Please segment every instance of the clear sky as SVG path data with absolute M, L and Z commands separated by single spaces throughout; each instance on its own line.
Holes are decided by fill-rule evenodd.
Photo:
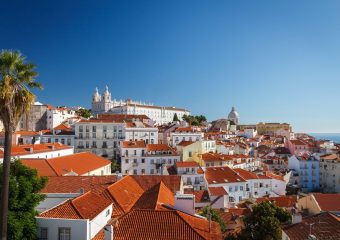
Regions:
M 40 75 L 38 79 L 44 86 L 44 91 L 37 93 L 39 102 L 61 105 L 89 107 L 93 91 L 97 85 L 102 93 L 107 83 L 113 98 L 143 100 L 159 105 L 183 107 L 190 109 L 193 114 L 205 114 L 209 120 L 225 117 L 234 104 L 240 114 L 242 123 L 255 123 L 261 121 L 290 122 L 296 131 L 317 132 L 340 132 L 340 1 L 275 1 L 271 0 L 265 1 L 202 1 L 192 0 L 146 1 L 110 0 L 48 1 L 44 0 L 24 1 L 1 1 L 0 26 L 0 49 L 18 49 L 37 65 Z

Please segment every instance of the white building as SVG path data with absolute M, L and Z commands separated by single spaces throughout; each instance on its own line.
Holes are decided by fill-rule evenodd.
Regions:
M 176 162 L 175 167 L 177 175 L 181 175 L 184 187 L 185 188 L 193 189 L 197 191 L 197 190 L 201 190 L 206 189 L 206 184 L 204 178 L 204 173 L 202 169 L 198 163 L 194 161 L 189 161 L 181 162 L 183 161 L 180 161 Z
M 50 130 L 56 127 L 67 120 L 67 119 L 76 117 L 77 116 L 76 111 L 65 107 L 56 108 L 52 107 L 48 107 L 47 110 L 46 115 L 47 113 L 47 129 L 51 129 Z
M 94 238 L 99 231 L 103 229 L 111 218 L 112 210 L 112 202 L 106 198 L 90 191 L 73 199 L 68 200 L 57 206 L 42 213 L 36 218 L 38 227 L 38 238 L 41 239 L 57 240 L 64 239 L 75 239 L 90 240 Z
M 326 193 L 340 193 L 340 160 L 339 153 L 337 154 L 328 154 L 321 156 L 320 157 L 320 182 L 321 190 Z
M 70 155 L 74 153 L 74 150 L 72 146 L 63 145 L 59 143 L 49 143 L 47 144 L 43 143 L 45 144 L 41 144 L 19 145 L 12 145 L 12 158 L 37 158 L 44 158 L 46 159 Z M 4 149 L 0 147 L 0 163 L 2 163 L 3 159 Z
M 72 129 L 72 127 L 66 124 L 61 124 L 56 127 L 49 131 L 50 130 L 45 131 L 41 131 L 41 142 L 44 143 L 59 143 L 71 146 L 75 146 L 75 138 L 74 125 Z
M 184 109 L 173 107 L 168 107 L 154 106 L 153 104 L 149 104 L 140 102 L 136 102 L 131 100 L 123 101 L 111 100 L 111 94 L 106 86 L 104 93 L 100 95 L 97 88 L 92 98 L 92 114 L 94 115 L 107 112 L 111 112 L 117 114 L 135 114 L 139 115 L 142 114 L 147 116 L 153 120 L 157 124 L 166 124 L 173 121 L 174 115 L 176 114 L 180 121 L 184 115 L 190 115 L 190 111 Z
M 199 128 L 193 127 L 178 127 L 174 132 L 170 133 L 170 139 L 171 145 L 175 147 L 178 144 L 183 141 L 191 141 L 193 142 L 200 141 L 204 138 L 204 134 Z
M 208 186 L 208 188 L 213 187 L 223 187 L 228 194 L 229 198 L 229 207 L 233 207 L 236 204 L 245 199 L 262 197 L 266 195 L 272 196 L 285 195 L 286 183 L 283 178 L 277 175 L 270 173 L 266 173 L 262 175 L 257 175 L 254 173 L 241 169 L 232 169 L 228 167 L 207 167 L 205 170 L 205 176 Z
M 115 121 L 108 119 L 91 119 L 89 120 L 82 120 L 75 124 L 75 152 L 81 152 L 88 151 L 104 157 L 112 158 L 112 157 L 116 159 L 120 157 L 120 151 L 119 147 L 120 141 L 131 140 L 131 141 L 140 140 L 145 141 L 146 144 L 151 143 L 158 143 L 158 127 L 152 127 L 140 121 L 131 121 L 127 122 L 123 121 Z
M 180 156 L 176 153 L 174 149 L 169 146 L 165 144 L 147 144 L 143 141 L 123 141 L 120 148 L 121 154 L 121 173 L 128 175 L 161 175 L 166 172 L 166 166 L 173 166 L 176 162 L 180 160 Z

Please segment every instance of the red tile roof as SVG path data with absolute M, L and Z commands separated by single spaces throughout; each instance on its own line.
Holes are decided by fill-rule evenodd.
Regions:
M 177 146 L 184 146 L 182 147 L 188 146 L 194 143 L 193 141 L 183 141 L 185 140 L 181 141 L 178 145 L 177 143 Z
M 77 219 L 88 219 L 92 220 L 94 218 L 106 208 L 113 203 L 111 201 L 99 195 L 93 193 L 90 191 L 82 195 L 71 200 L 67 200 L 67 201 L 59 205 L 40 214 L 39 217 L 50 218 L 56 218 Z
M 227 191 L 222 187 L 209 187 L 208 189 L 211 196 L 219 196 L 228 195 Z
M 78 153 L 70 155 L 48 159 L 28 159 L 22 160 L 23 164 L 38 171 L 38 175 L 43 176 L 61 176 L 66 175 L 70 173 L 74 173 L 78 175 L 82 175 L 103 167 L 110 165 L 112 163 L 106 159 L 89 152 L 81 152 L 83 153 Z
M 140 141 L 123 141 L 121 144 L 123 148 L 146 148 L 146 145 L 144 141 L 142 140 Z
M 206 181 L 207 179 L 208 184 L 221 184 L 233 182 L 243 182 L 247 181 L 245 179 L 230 168 L 228 167 L 207 167 L 205 173 Z
M 114 239 L 124 240 L 131 239 L 139 239 L 143 240 L 150 239 L 193 239 L 191 240 L 200 239 L 222 239 L 222 237 L 219 226 L 216 222 L 212 222 L 210 230 L 209 227 L 209 222 L 205 219 L 197 217 L 178 211 L 162 210 L 164 211 L 146 210 L 134 210 L 117 219 L 118 220 L 111 223 L 114 227 Z M 144 223 L 147 218 L 147 224 Z
M 259 203 L 266 201 L 272 202 L 275 205 L 279 207 L 287 208 L 291 208 L 296 207 L 297 201 L 297 196 L 280 196 L 278 197 L 264 197 L 258 198 L 257 197 L 256 202 Z
M 176 168 L 187 167 L 200 167 L 200 166 L 197 162 L 193 161 L 187 161 L 181 162 L 183 161 L 177 161 L 176 164 Z
M 193 191 L 192 194 L 194 194 L 195 198 L 195 202 L 198 203 L 208 202 L 210 201 L 209 194 L 207 190 L 200 190 L 198 191 Z
M 283 231 L 288 235 L 289 239 L 293 240 L 308 239 L 310 234 L 310 233 L 316 237 L 316 239 L 322 239 L 333 240 L 340 239 L 340 219 L 329 213 L 325 212 L 304 218 L 301 223 L 294 224 L 283 228 Z
M 319 206 L 321 210 L 321 211 L 325 211 L 340 212 L 340 193 L 334 194 L 327 194 L 317 193 L 313 193 L 313 195 Z
M 151 188 L 144 192 L 133 207 L 133 209 L 154 209 L 156 210 L 163 209 L 162 204 L 171 205 L 169 206 L 174 206 L 174 194 L 161 180 L 161 182 L 155 185 Z
M 59 125 L 54 128 L 54 130 L 69 130 L 70 128 L 71 127 L 63 123 Z
M 171 205 L 173 200 L 171 200 L 176 192 L 180 190 L 181 178 L 180 176 L 149 176 L 145 175 L 141 176 L 134 175 L 132 176 L 127 176 L 115 183 L 108 187 L 108 191 L 117 204 L 119 205 L 124 212 L 128 212 L 135 207 L 138 208 L 146 208 L 151 206 L 151 205 L 158 209 L 159 203 L 163 202 Z M 143 201 L 139 200 L 143 198 Z
M 147 147 L 147 151 L 174 151 L 174 149 L 166 144 L 148 144 Z
M 48 152 L 61 150 L 66 149 L 72 149 L 73 147 L 65 145 L 58 143 L 44 143 L 42 144 L 37 144 L 17 145 L 12 145 L 12 149 L 11 154 L 13 156 L 19 156 L 31 154 L 38 153 Z M 0 158 L 4 157 L 3 156 L 3 152 L 4 151 L 0 150 Z
M 21 159 L 22 164 L 29 168 L 36 169 L 39 176 L 58 176 L 57 172 L 56 172 L 50 164 L 44 159 Z
M 84 192 L 91 191 L 99 194 L 105 189 L 117 181 L 117 176 L 113 175 L 108 176 L 66 176 L 48 177 L 48 181 L 44 189 L 41 190 L 41 193 L 80 193 L 81 188 Z

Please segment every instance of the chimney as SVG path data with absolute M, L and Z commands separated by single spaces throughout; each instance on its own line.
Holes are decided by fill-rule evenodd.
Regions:
M 114 232 L 113 227 L 112 225 L 106 225 L 104 228 L 104 240 L 113 240 L 113 236 Z
M 176 209 L 187 213 L 193 215 L 195 214 L 195 198 L 193 194 L 180 194 L 176 193 L 175 198 L 175 206 L 174 208 Z
M 302 215 L 299 213 L 295 213 L 293 214 L 292 215 L 292 224 L 294 224 L 302 222 Z

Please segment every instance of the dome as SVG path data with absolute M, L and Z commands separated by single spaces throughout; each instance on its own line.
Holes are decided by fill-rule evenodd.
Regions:
M 228 119 L 232 119 L 239 118 L 239 115 L 235 108 L 236 107 L 232 107 L 232 109 L 228 116 Z
M 239 119 L 240 117 L 237 111 L 236 112 L 236 108 L 233 106 L 231 111 L 228 116 L 228 120 L 230 120 L 234 122 L 236 124 L 240 123 L 239 122 Z

